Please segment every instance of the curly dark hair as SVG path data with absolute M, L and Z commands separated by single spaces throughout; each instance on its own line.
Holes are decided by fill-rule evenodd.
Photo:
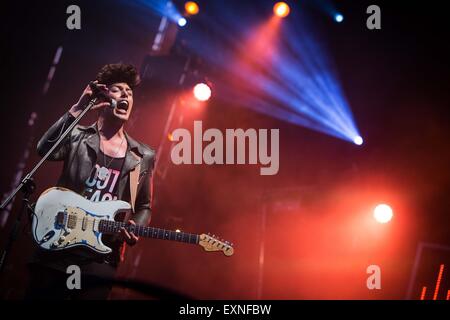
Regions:
M 132 89 L 139 85 L 140 81 L 140 77 L 135 67 L 130 64 L 119 63 L 115 64 L 108 64 L 102 67 L 97 75 L 96 80 L 103 84 L 108 85 L 115 83 L 123 82 L 128 84 Z

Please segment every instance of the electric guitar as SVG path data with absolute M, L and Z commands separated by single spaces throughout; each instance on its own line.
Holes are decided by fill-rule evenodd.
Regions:
M 32 221 L 32 233 L 34 239 L 40 247 L 51 251 L 62 250 L 78 246 L 83 246 L 102 254 L 111 253 L 111 249 L 102 243 L 102 234 L 110 234 L 119 233 L 122 227 L 138 236 L 159 239 L 176 241 L 201 245 L 205 251 L 221 251 L 227 256 L 231 256 L 234 252 L 232 245 L 226 241 L 220 241 L 216 237 L 205 234 L 200 235 L 129 224 L 115 221 L 114 217 L 120 212 L 131 213 L 131 205 L 127 202 L 118 200 L 99 202 L 93 202 L 68 189 L 56 187 L 45 190 L 40 196 L 36 203 Z

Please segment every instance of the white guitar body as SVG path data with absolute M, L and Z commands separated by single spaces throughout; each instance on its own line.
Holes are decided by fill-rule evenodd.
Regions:
M 131 208 L 130 204 L 124 201 L 114 200 L 115 201 L 93 202 L 88 200 L 70 190 L 64 188 L 55 187 L 46 190 L 39 198 L 36 204 L 32 221 L 32 233 L 34 238 L 38 245 L 44 249 L 53 250 L 60 250 L 78 246 L 85 246 L 99 253 L 105 254 L 111 252 L 111 249 L 103 244 L 99 230 L 99 226 L 100 220 L 107 220 L 114 221 L 115 215 L 119 212 L 130 212 Z
M 227 256 L 233 255 L 234 249 L 230 243 L 205 234 L 192 234 L 184 232 L 137 225 L 124 222 L 115 221 L 114 217 L 119 213 L 128 214 L 132 212 L 130 204 L 124 201 L 115 200 L 113 201 L 93 202 L 86 199 L 71 190 L 64 188 L 55 187 L 45 190 L 36 202 L 32 222 L 32 232 L 34 239 L 41 248 L 52 251 L 67 249 L 78 246 L 90 248 L 96 252 L 105 254 L 110 253 L 111 249 L 102 243 L 102 233 L 117 234 L 122 228 L 140 237 L 168 240 L 200 245 L 206 251 L 221 251 Z

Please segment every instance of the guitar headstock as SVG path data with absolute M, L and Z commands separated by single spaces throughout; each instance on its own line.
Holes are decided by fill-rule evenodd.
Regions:
M 225 254 L 223 255 L 229 256 L 233 255 L 234 251 L 232 244 L 231 244 L 227 241 L 220 240 L 215 237 L 215 235 L 212 236 L 208 234 L 201 234 L 200 237 L 199 241 L 199 245 L 203 247 L 205 251 L 221 251 Z

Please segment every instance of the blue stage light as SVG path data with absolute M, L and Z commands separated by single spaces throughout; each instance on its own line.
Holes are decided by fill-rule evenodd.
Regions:
M 334 18 L 335 18 L 335 21 L 339 23 L 343 21 L 344 19 L 343 15 L 341 14 L 336 14 Z
M 185 18 L 181 17 L 182 18 L 179 18 L 177 22 L 180 27 L 184 27 L 187 23 L 187 20 Z
M 140 6 L 144 10 L 148 10 L 152 12 L 157 14 L 162 17 L 166 17 L 170 22 L 176 23 L 180 26 L 186 25 L 186 19 L 182 15 L 176 6 L 172 1 L 162 0 L 137 0 L 133 1 L 126 1 L 127 4 L 131 6 Z
M 353 141 L 356 145 L 362 145 L 363 143 L 364 142 L 362 137 L 360 136 L 356 136 Z
M 215 69 L 215 75 L 209 76 L 215 85 L 215 97 L 227 103 L 248 108 L 266 115 L 336 137 L 354 144 L 363 144 L 362 139 L 355 122 L 351 110 L 323 41 L 315 32 L 316 28 L 310 23 L 311 19 L 305 11 L 294 12 L 296 19 L 272 19 L 264 20 L 254 12 L 254 7 L 237 12 L 218 4 L 212 4 L 207 15 L 202 16 L 204 25 L 208 25 L 208 32 L 194 26 L 185 42 L 190 50 Z

